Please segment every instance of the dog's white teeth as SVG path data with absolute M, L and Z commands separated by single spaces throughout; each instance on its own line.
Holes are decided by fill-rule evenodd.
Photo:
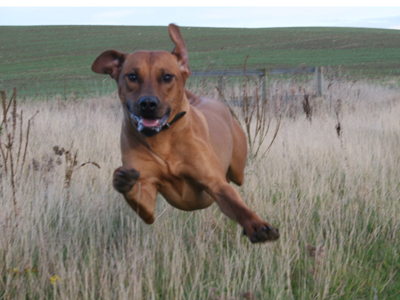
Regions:
M 134 120 L 139 124 L 141 122 L 141 118 L 140 118 L 136 116 L 132 113 L 130 114 L 132 119 Z
M 158 134 L 162 129 L 162 128 L 165 124 L 168 118 L 167 116 L 166 116 L 161 119 L 146 119 L 142 117 L 135 116 L 135 115 L 131 113 L 131 117 L 137 124 L 137 130 L 140 132 L 147 128 L 156 131 Z

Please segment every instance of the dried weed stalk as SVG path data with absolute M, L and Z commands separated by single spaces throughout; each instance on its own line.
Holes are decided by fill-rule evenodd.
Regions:
M 335 110 L 336 117 L 337 119 L 337 123 L 335 127 L 337 135 L 341 142 L 341 146 L 343 149 L 343 142 L 341 136 L 342 130 L 340 120 L 340 114 L 342 105 L 341 100 L 342 99 L 338 99 L 337 104 L 337 106 Z
M 304 90 L 304 97 L 302 105 L 303 105 L 303 109 L 305 113 L 307 118 L 310 122 L 311 124 L 312 120 L 312 115 L 313 109 L 310 103 L 309 98 L 310 95 Z
M 255 91 L 255 101 L 248 95 L 248 77 L 246 74 L 246 65 L 249 55 L 247 55 L 244 65 L 244 76 L 243 99 L 243 104 L 239 112 L 239 117 L 235 112 L 225 98 L 221 90 L 217 86 L 217 89 L 221 98 L 228 107 L 235 118 L 241 126 L 245 130 L 248 142 L 250 157 L 257 157 L 264 142 L 271 128 L 271 118 L 268 117 L 268 97 L 265 95 L 265 101 L 262 100 L 260 94 L 260 88 L 258 84 L 256 84 Z M 267 149 L 263 152 L 261 156 L 266 155 L 271 147 L 277 136 L 280 127 L 281 115 L 277 116 L 277 124 L 271 141 Z M 253 123 L 255 124 L 255 129 L 254 127 Z
M 76 171 L 80 168 L 88 164 L 91 164 L 95 166 L 100 169 L 101 168 L 99 164 L 95 162 L 91 161 L 88 161 L 78 166 L 78 159 L 77 161 L 78 154 L 78 150 L 77 150 L 73 153 L 72 148 L 73 150 L 73 144 L 72 142 L 70 149 L 66 151 L 63 147 L 55 146 L 53 148 L 54 154 L 60 156 L 64 155 L 65 159 L 66 166 L 65 173 L 64 182 L 64 186 L 67 190 L 67 201 L 69 201 L 69 189 L 71 185 L 72 179 L 72 177 L 75 171 Z
M 7 101 L 6 92 L 1 90 L 1 98 L 3 114 L 3 118 L 0 127 L 0 153 L 3 163 L 0 167 L 0 180 L 4 177 L 10 179 L 9 183 L 11 187 L 13 200 L 14 211 L 15 217 L 17 214 L 17 210 L 16 189 L 22 174 L 23 168 L 24 167 L 29 140 L 30 128 L 34 118 L 38 111 L 29 119 L 25 135 L 23 131 L 23 111 L 22 109 L 18 115 L 17 110 L 17 91 L 14 87 L 13 93 L 9 101 Z M 22 154 L 22 148 L 24 149 Z
M 346 152 L 346 145 L 344 141 L 343 132 L 343 126 L 342 128 L 340 117 L 342 109 L 342 103 L 341 99 L 337 99 L 337 104 L 335 108 L 335 112 L 337 121 L 337 125 L 336 123 L 335 128 L 339 140 L 340 142 L 340 146 L 342 150 L 344 157 L 343 156 L 344 162 L 343 160 L 346 169 L 349 170 L 350 168 L 348 158 Z

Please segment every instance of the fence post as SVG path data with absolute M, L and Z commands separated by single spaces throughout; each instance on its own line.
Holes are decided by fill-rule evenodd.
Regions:
M 316 97 L 322 97 L 322 80 L 323 78 L 322 69 L 321 67 L 317 67 L 315 68 L 315 72 L 316 90 Z
M 264 76 L 260 76 L 261 78 L 261 94 L 262 92 L 261 99 L 264 101 L 268 100 L 267 99 L 267 94 L 269 82 L 269 71 L 267 67 L 264 71 Z
M 218 87 L 220 91 L 222 98 L 224 98 L 223 83 L 223 78 L 224 77 L 220 76 L 218 78 Z

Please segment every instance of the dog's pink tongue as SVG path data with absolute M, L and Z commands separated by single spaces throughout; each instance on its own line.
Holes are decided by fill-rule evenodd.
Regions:
M 156 119 L 143 119 L 143 121 L 142 121 L 144 126 L 147 127 L 156 127 L 158 124 L 158 120 Z

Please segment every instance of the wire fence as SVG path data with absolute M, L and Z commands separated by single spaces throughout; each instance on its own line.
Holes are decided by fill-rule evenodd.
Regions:
M 110 94 L 116 91 L 117 87 L 115 81 L 108 76 L 101 77 L 97 75 L 82 76 L 42 77 L 38 78 L 32 77 L 20 77 L 12 79 L 5 79 L 0 77 L 0 90 L 11 92 L 15 86 L 18 90 L 19 97 L 26 98 L 48 98 L 58 96 L 66 100 L 71 97 L 80 98 L 91 97 Z M 316 97 L 320 97 L 323 92 L 323 77 L 321 68 L 315 67 L 302 68 L 286 68 L 264 69 L 248 69 L 244 74 L 244 70 L 218 70 L 200 71 L 194 70 L 187 83 L 188 88 L 207 82 L 209 86 L 218 87 L 221 91 L 228 86 L 239 83 L 244 82 L 244 75 L 254 81 L 257 81 L 260 86 L 262 95 L 261 95 L 264 100 L 272 81 L 278 78 L 284 78 L 289 79 L 293 78 L 307 80 L 314 80 Z

